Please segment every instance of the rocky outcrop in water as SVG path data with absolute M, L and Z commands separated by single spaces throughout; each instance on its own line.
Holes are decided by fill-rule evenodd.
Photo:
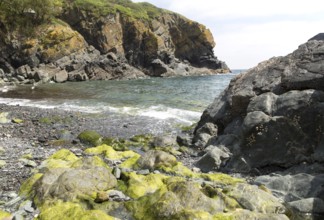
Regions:
M 210 31 L 204 26 L 175 13 L 157 8 L 147 3 L 133 3 L 128 1 L 122 2 L 108 1 L 100 6 L 94 2 L 90 3 L 64 1 L 63 7 L 55 20 L 49 23 L 33 27 L 32 31 L 15 31 L 4 28 L 0 31 L 0 77 L 5 81 L 13 81 L 23 83 L 29 83 L 33 81 L 41 81 L 46 82 L 51 80 L 56 82 L 92 80 L 127 79 L 141 78 L 148 76 L 157 76 L 194 75 L 220 73 L 230 71 L 225 63 L 218 60 L 213 54 L 214 40 Z M 127 3 L 127 7 L 122 6 Z
M 321 174 L 323 170 L 324 147 L 323 143 L 324 133 L 323 129 L 324 123 L 323 107 L 324 97 L 324 40 L 318 35 L 285 57 L 276 57 L 264 62 L 233 79 L 228 87 L 204 112 L 195 132 L 194 144 L 205 149 L 206 154 L 195 164 L 204 171 L 217 170 L 232 172 L 251 173 L 259 175 L 273 171 L 294 170 L 281 173 L 277 173 L 278 177 L 272 175 L 257 179 L 257 184 L 263 184 L 276 192 L 281 191 L 281 196 L 295 208 L 304 213 L 323 214 L 323 210 L 316 207 L 323 203 L 323 186 L 315 182 L 322 182 Z M 308 194 L 306 186 L 313 186 L 308 191 L 313 192 Z M 305 178 L 300 178 L 301 173 L 307 173 L 308 177 L 303 174 Z M 298 188 L 304 193 L 292 191 Z M 216 126 L 217 134 L 213 132 Z

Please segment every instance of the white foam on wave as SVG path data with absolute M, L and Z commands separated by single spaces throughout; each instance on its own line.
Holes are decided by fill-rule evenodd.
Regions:
M 192 123 L 197 121 L 201 115 L 201 113 L 192 111 L 168 107 L 160 105 L 158 106 L 153 106 L 146 109 L 142 109 L 144 110 L 138 114 L 144 116 L 151 117 L 164 120 L 169 119 L 175 119 L 185 123 Z
M 76 100 L 67 102 L 66 101 L 62 102 L 47 100 L 40 100 L 18 99 L 4 98 L 0 98 L 0 103 L 8 105 L 14 105 L 30 107 L 35 107 L 45 109 L 54 109 L 54 108 L 71 111 L 78 111 L 88 113 L 100 113 L 109 112 L 121 114 L 125 114 L 135 116 L 139 116 L 155 118 L 161 120 L 166 120 L 173 119 L 183 123 L 190 124 L 197 121 L 202 114 L 199 112 L 191 111 L 182 109 L 167 107 L 163 105 L 152 106 L 147 108 L 131 107 L 119 107 L 109 106 L 104 103 L 97 103 L 96 106 L 90 105 L 85 105 Z

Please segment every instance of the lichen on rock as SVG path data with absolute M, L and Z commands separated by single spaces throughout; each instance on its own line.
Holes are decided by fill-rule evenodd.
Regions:
M 55 220 L 68 219 L 76 219 L 85 220 L 89 219 L 106 220 L 116 220 L 116 218 L 114 218 L 108 215 L 104 212 L 99 210 L 87 210 L 79 204 L 70 202 L 67 202 L 57 201 L 54 205 L 46 207 L 43 207 L 40 214 L 37 218 L 37 220 L 46 220 L 51 219 Z

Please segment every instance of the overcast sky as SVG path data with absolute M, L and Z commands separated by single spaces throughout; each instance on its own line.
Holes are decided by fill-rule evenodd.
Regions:
M 266 1 L 260 0 L 163 0 L 144 0 L 159 7 L 171 10 L 179 13 L 191 19 L 199 22 L 205 25 L 212 31 L 216 44 L 214 51 L 216 56 L 227 63 L 231 69 L 250 68 L 262 61 L 272 57 L 286 55 L 296 49 L 303 43 L 318 33 L 324 32 L 324 0 L 270 0 Z M 139 3 L 142 0 L 132 0 Z

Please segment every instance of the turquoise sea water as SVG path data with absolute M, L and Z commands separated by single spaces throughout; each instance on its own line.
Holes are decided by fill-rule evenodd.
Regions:
M 227 74 L 208 76 L 177 77 L 171 78 L 157 78 L 143 79 L 128 81 L 99 81 L 77 82 L 69 82 L 61 84 L 47 84 L 39 85 L 32 89 L 30 85 L 16 87 L 5 92 L 0 92 L 0 103 L 11 105 L 34 106 L 44 108 L 56 108 L 89 112 L 109 112 L 154 117 L 160 119 L 166 119 L 173 118 L 185 122 L 193 122 L 198 120 L 203 110 L 226 88 L 233 77 L 243 71 L 234 69 L 233 73 Z

